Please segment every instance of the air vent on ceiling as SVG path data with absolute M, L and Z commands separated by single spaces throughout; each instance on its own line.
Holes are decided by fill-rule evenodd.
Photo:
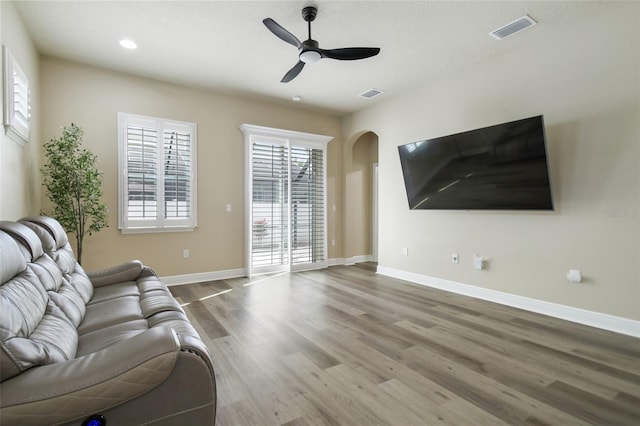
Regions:
M 512 22 L 489 33 L 493 37 L 499 40 L 501 40 L 509 36 L 532 26 L 537 23 L 532 18 L 526 15 Z
M 382 90 L 371 88 L 358 96 L 366 99 L 370 99 L 380 95 L 384 93 Z

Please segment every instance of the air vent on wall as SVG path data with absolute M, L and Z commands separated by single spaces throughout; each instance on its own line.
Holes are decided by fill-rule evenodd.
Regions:
M 381 90 L 376 89 L 372 88 L 359 95 L 359 97 L 365 98 L 366 99 L 370 99 L 380 95 L 385 92 Z
M 532 26 L 537 23 L 532 18 L 526 15 L 512 22 L 489 33 L 493 37 L 499 40 L 501 40 L 509 36 Z

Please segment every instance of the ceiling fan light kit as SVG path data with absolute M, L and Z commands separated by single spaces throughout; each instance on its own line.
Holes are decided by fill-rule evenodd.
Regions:
M 312 63 L 316 62 L 322 58 L 320 57 L 322 57 L 320 53 L 312 50 L 308 50 L 301 53 L 300 52 L 299 58 L 302 62 L 307 63 Z
M 376 55 L 380 52 L 380 48 L 359 47 L 332 49 L 320 49 L 318 41 L 311 39 L 311 22 L 317 17 L 317 7 L 309 6 L 302 9 L 302 17 L 308 24 L 308 39 L 302 42 L 298 38 L 270 18 L 263 19 L 264 25 L 275 35 L 282 40 L 294 46 L 298 49 L 298 63 L 286 73 L 281 82 L 286 83 L 294 79 L 302 70 L 306 64 L 314 63 L 323 58 L 342 60 L 355 60 L 368 58 Z

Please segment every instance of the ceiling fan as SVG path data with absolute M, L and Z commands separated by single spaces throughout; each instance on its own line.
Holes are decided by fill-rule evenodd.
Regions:
M 299 54 L 299 62 L 285 74 L 280 82 L 286 83 L 291 81 L 299 74 L 306 64 L 315 62 L 323 58 L 327 58 L 341 60 L 355 60 L 368 58 L 376 55 L 380 52 L 380 48 L 356 47 L 332 49 L 327 50 L 319 48 L 319 43 L 311 38 L 311 22 L 316 18 L 317 12 L 317 7 L 309 6 L 302 9 L 302 17 L 308 24 L 308 39 L 302 42 L 299 39 L 270 18 L 263 19 L 263 24 L 275 35 L 284 41 L 298 48 Z

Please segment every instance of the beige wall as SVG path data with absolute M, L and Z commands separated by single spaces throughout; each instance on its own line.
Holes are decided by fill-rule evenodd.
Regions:
M 244 268 L 244 173 L 243 169 L 244 139 L 238 125 L 245 123 L 326 135 L 336 137 L 328 146 L 328 203 L 342 204 L 342 159 L 341 124 L 339 118 L 198 90 L 90 67 L 44 56 L 41 60 L 42 89 L 43 135 L 47 139 L 59 134 L 61 127 L 73 122 L 84 128 L 84 144 L 100 158 L 100 169 L 104 172 L 104 201 L 110 210 L 109 227 L 86 239 L 82 262 L 87 270 L 105 267 L 137 257 L 164 276 Z M 122 235 L 117 228 L 118 201 L 117 186 L 117 112 L 124 112 L 194 122 L 198 124 L 198 228 L 191 232 Z M 338 213 L 328 214 L 328 237 L 342 240 L 342 223 Z M 329 248 L 329 258 L 342 257 L 341 244 Z M 190 249 L 190 259 L 182 259 L 183 249 Z M 232 204 L 232 213 L 225 212 L 226 203 Z
M 531 37 L 516 49 L 494 56 L 440 80 L 387 100 L 342 120 L 345 141 L 364 130 L 372 130 L 378 135 L 380 147 L 380 228 L 379 261 L 382 266 L 631 319 L 640 319 L 640 192 L 639 171 L 640 111 L 639 68 L 640 36 L 638 27 L 639 3 L 612 3 L 609 13 L 554 31 L 542 40 L 534 31 L 516 37 Z M 409 211 L 397 149 L 398 145 L 544 113 L 555 212 Z M 580 269 L 585 278 L 584 283 L 572 284 L 565 279 L 569 269 Z M 480 271 L 473 269 L 473 253 L 489 258 L 488 269 Z M 460 264 L 454 266 L 450 259 L 452 253 L 460 254 Z M 402 247 L 409 248 L 409 256 L 403 256 Z
M 1 43 L 7 46 L 16 61 L 27 76 L 30 85 L 31 101 L 30 142 L 23 146 L 6 136 L 3 127 L 0 133 L 0 220 L 15 220 L 25 216 L 38 214 L 40 210 L 41 189 L 40 180 L 40 148 L 41 150 L 39 104 L 40 100 L 39 77 L 39 56 L 12 2 L 0 1 Z

